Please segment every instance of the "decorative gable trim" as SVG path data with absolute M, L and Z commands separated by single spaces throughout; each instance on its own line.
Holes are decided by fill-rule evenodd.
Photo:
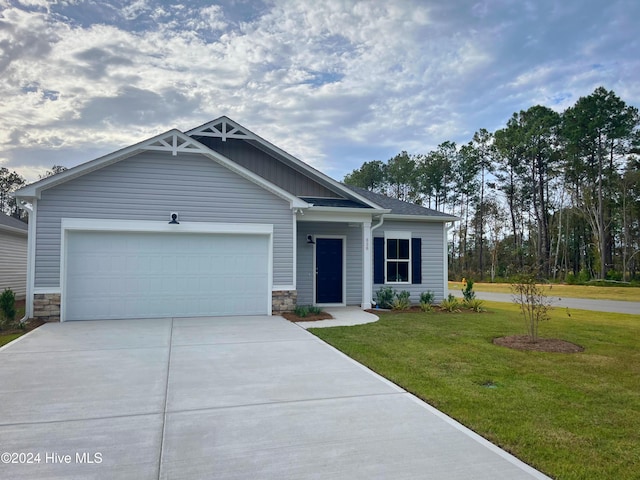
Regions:
M 190 137 L 187 137 L 182 134 L 178 135 L 175 131 L 168 132 L 169 135 L 156 137 L 140 147 L 142 150 L 161 151 L 170 151 L 174 157 L 178 152 L 195 153 L 205 153 L 204 146 Z
M 285 159 L 289 162 L 289 166 L 308 176 L 327 188 L 343 195 L 347 198 L 355 199 L 375 209 L 381 209 L 382 207 L 374 202 L 345 187 L 335 180 L 319 171 L 259 136 L 249 130 L 226 116 L 222 116 L 205 124 L 185 132 L 188 136 L 209 136 L 221 138 L 225 142 L 227 138 L 231 138 L 255 141 L 265 152 L 272 152 Z
M 255 135 L 238 124 L 225 117 L 220 117 L 220 118 L 196 128 L 187 132 L 189 136 L 201 136 L 219 138 L 226 142 L 227 138 L 240 139 L 256 139 Z
M 152 151 L 169 152 L 175 156 L 180 152 L 200 154 L 219 164 L 289 202 L 292 208 L 300 208 L 305 209 L 311 206 L 308 203 L 293 195 L 232 161 L 223 155 L 210 149 L 196 140 L 176 129 L 172 129 L 162 134 L 99 158 L 82 164 L 50 177 L 44 179 L 27 186 L 15 192 L 15 197 L 29 201 L 40 198 L 42 191 L 64 183 L 123 160 L 144 151 Z

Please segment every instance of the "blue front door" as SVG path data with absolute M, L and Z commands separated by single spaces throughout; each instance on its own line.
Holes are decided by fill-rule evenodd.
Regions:
M 316 303 L 321 304 L 339 304 L 343 303 L 343 239 L 339 238 L 316 238 Z

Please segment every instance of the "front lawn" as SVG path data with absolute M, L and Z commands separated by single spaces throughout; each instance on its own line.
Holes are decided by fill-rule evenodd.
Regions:
M 579 285 L 551 284 L 545 284 L 547 296 L 560 297 L 626 301 L 633 301 L 640 302 L 640 287 L 630 286 L 601 286 Z M 511 294 L 511 284 L 507 283 L 483 283 L 475 282 L 473 286 L 474 290 L 481 292 L 487 292 Z M 449 282 L 448 286 L 451 293 L 457 293 L 461 291 L 463 282 Z
M 640 471 L 640 316 L 572 310 L 570 318 L 565 310 L 554 309 L 551 320 L 540 327 L 540 337 L 559 338 L 584 346 L 585 352 L 572 354 L 516 351 L 492 344 L 492 338 L 525 332 L 515 305 L 485 302 L 486 313 L 381 313 L 379 322 L 359 326 L 310 329 L 314 334 L 424 400 L 551 477 L 562 479 L 637 479 Z

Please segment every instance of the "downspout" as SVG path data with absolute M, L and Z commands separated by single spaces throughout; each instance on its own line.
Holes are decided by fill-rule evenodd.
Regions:
M 31 253 L 33 248 L 31 243 L 35 241 L 34 235 L 35 233 L 35 220 L 33 210 L 27 203 L 22 200 L 18 202 L 19 207 L 28 212 L 28 220 L 27 257 L 26 293 L 25 304 L 25 314 L 19 321 L 20 325 L 24 323 L 30 318 L 30 313 L 32 313 L 33 295 L 33 278 L 31 264 L 35 261 Z
M 447 298 L 449 294 L 448 285 L 448 236 L 450 231 L 455 227 L 455 223 L 453 221 L 450 226 L 444 228 L 444 237 L 443 241 L 444 247 L 444 284 L 443 286 L 444 298 Z
M 372 243 L 371 248 L 373 253 L 373 231 L 381 226 L 384 222 L 384 214 L 381 214 L 380 217 L 379 221 L 376 225 L 372 226 L 370 230 L 371 234 L 370 235 Z M 371 300 L 371 304 L 373 305 L 377 305 L 377 301 L 376 303 L 372 297 Z

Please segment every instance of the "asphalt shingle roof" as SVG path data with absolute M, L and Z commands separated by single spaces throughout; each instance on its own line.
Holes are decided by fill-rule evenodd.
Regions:
M 391 214 L 404 215 L 426 216 L 435 217 L 451 217 L 451 215 L 418 205 L 411 203 L 388 197 L 386 195 L 378 194 L 362 188 L 344 184 L 342 185 L 367 199 L 386 209 L 391 209 Z
M 2 225 L 26 231 L 28 230 L 28 225 L 20 220 L 13 217 L 8 216 L 4 213 L 0 213 L 0 225 Z

